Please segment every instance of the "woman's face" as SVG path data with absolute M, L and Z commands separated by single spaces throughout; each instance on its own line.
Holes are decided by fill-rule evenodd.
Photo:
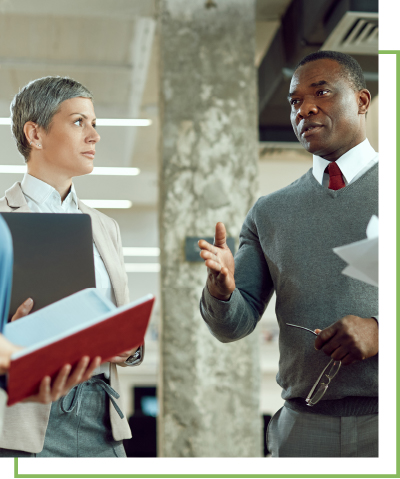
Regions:
M 77 97 L 63 101 L 58 111 L 53 117 L 48 132 L 40 128 L 40 133 L 42 148 L 42 160 L 54 172 L 70 178 L 91 173 L 93 169 L 93 162 L 95 155 L 95 145 L 101 139 L 95 128 L 96 120 L 92 101 L 88 98 L 81 97 Z

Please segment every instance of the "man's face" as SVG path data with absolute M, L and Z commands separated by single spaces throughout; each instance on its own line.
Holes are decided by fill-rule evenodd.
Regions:
M 329 160 L 335 160 L 365 139 L 365 124 L 364 120 L 365 98 L 362 98 L 362 93 L 355 91 L 347 77 L 343 73 L 342 66 L 334 60 L 322 59 L 307 63 L 296 70 L 291 82 L 288 98 L 291 105 L 291 122 L 295 133 L 299 141 L 307 151 Z M 364 89 L 360 91 L 369 93 Z

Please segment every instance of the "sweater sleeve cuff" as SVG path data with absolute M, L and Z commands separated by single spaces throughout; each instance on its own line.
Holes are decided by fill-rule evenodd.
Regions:
M 212 317 L 222 320 L 226 317 L 228 311 L 231 311 L 233 306 L 238 300 L 237 296 L 239 293 L 237 289 L 235 289 L 228 301 L 223 301 L 216 298 L 211 295 L 206 284 L 203 290 L 203 294 L 201 302 L 202 309 L 207 311 Z

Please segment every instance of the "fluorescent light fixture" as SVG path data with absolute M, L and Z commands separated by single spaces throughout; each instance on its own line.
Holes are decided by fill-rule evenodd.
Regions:
M 26 166 L 24 165 L 0 165 L 0 173 L 20 173 L 24 174 L 26 171 Z
M 151 256 L 158 257 L 160 254 L 160 249 L 157 247 L 123 247 L 123 255 L 126 256 L 146 256 L 150 257 Z
M 90 174 L 95 175 L 111 175 L 130 176 L 134 176 L 139 175 L 140 171 L 140 169 L 139 168 L 117 167 L 94 167 L 93 172 Z
M 96 121 L 96 125 L 99 126 L 150 126 L 153 122 L 149 119 L 97 119 Z
M 83 199 L 82 202 L 88 206 L 94 208 L 102 209 L 105 208 L 123 209 L 127 209 L 132 206 L 132 202 L 128 200 L 99 200 Z
M 111 167 L 94 167 L 93 171 L 90 175 L 108 175 L 131 176 L 135 176 L 140 174 L 140 168 Z M 24 174 L 26 171 L 26 165 L 0 165 L 0 173 L 15 173 L 19 174 L 20 173 Z
M 150 126 L 153 122 L 149 119 L 96 119 L 96 126 Z M 11 125 L 11 118 L 0 118 L 0 125 Z
M 125 268 L 126 272 L 131 273 L 140 273 L 147 272 L 156 273 L 160 272 L 160 264 L 158 263 L 125 263 Z

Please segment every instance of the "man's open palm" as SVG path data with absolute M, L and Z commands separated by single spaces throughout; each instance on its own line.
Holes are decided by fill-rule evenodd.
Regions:
M 204 260 L 208 270 L 207 286 L 211 295 L 221 300 L 228 300 L 235 289 L 234 270 L 234 258 L 226 242 L 226 230 L 224 224 L 220 222 L 216 224 L 214 245 L 209 244 L 206 240 L 200 240 L 198 244 L 201 250 L 200 255 Z

